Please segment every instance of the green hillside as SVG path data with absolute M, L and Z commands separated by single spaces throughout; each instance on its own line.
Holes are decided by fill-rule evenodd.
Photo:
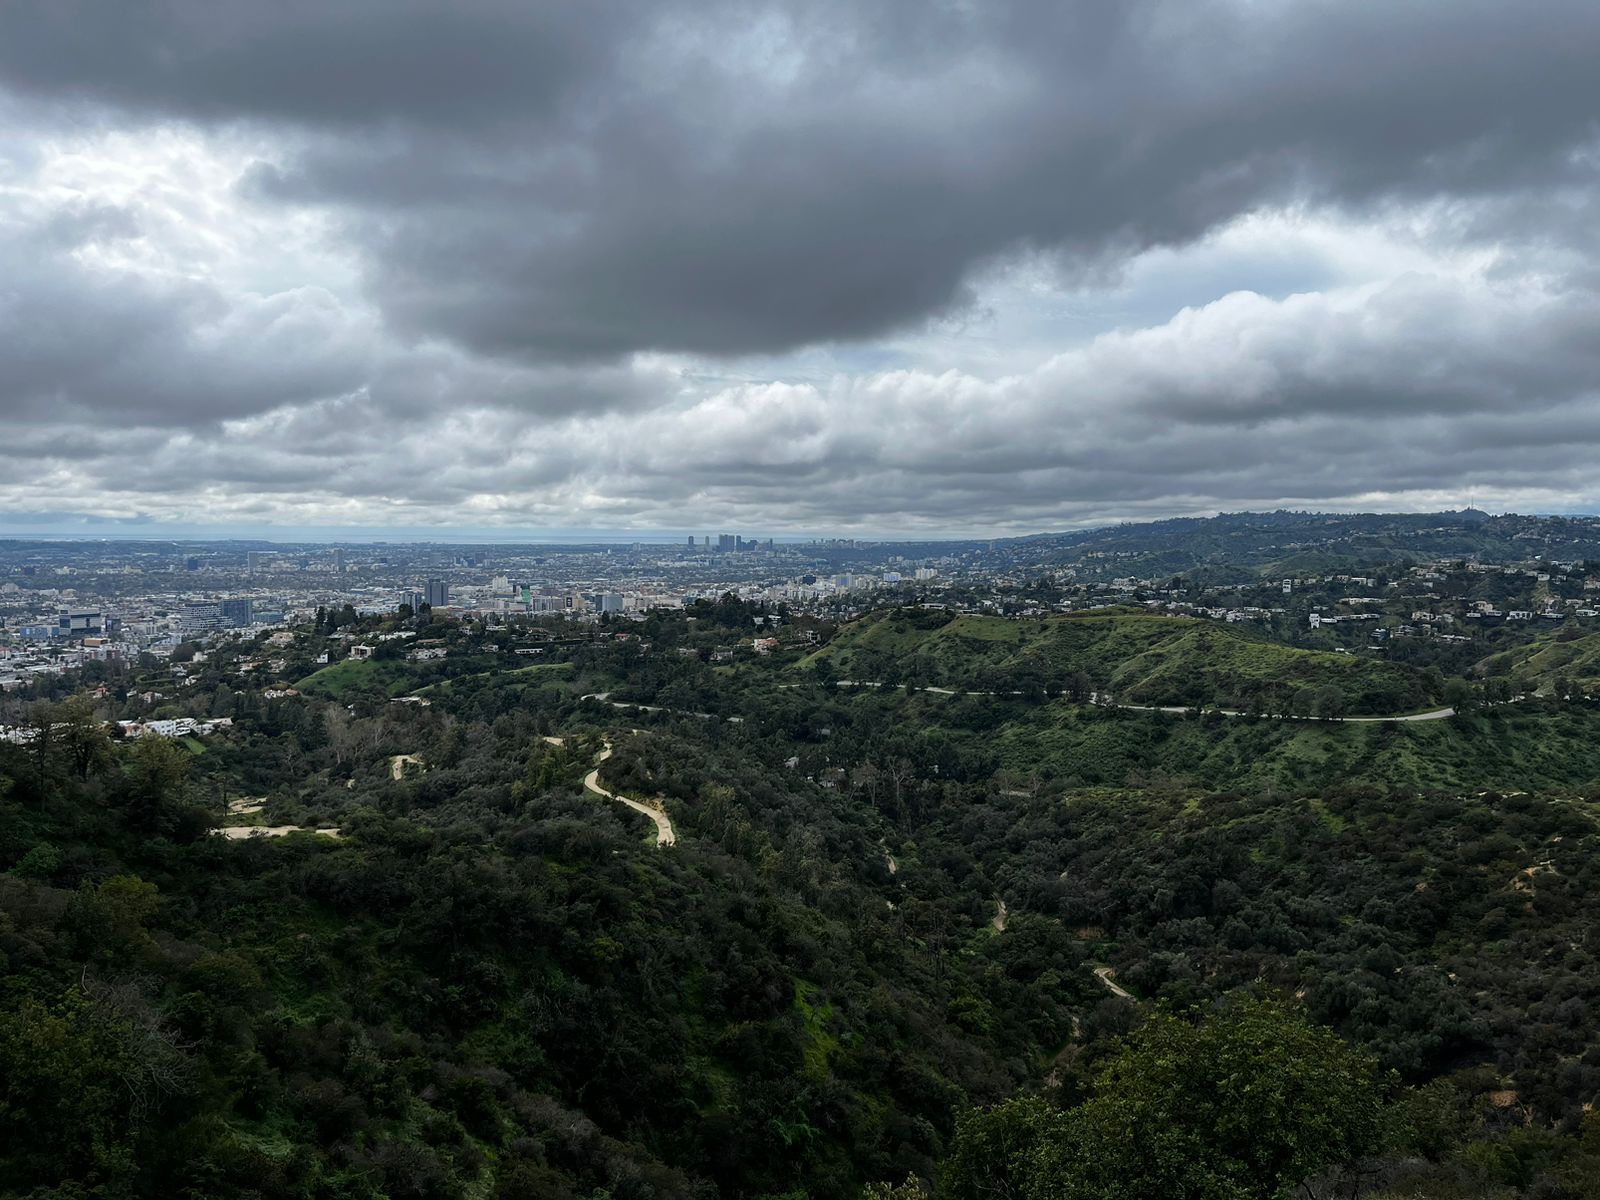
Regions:
M 392 696 L 409 691 L 419 673 L 403 660 L 349 659 L 323 667 L 296 683 L 296 688 L 302 692 L 341 700 L 352 692 L 378 690 Z
M 1478 665 L 1478 673 L 1488 677 L 1508 676 L 1519 689 L 1536 690 L 1543 695 L 1576 690 L 1585 694 L 1600 692 L 1600 634 L 1573 636 L 1573 632 L 1562 630 L 1552 636 L 1544 637 L 1489 657 Z
M 1310 693 L 1336 688 L 1346 710 L 1356 713 L 1395 713 L 1431 703 L 1437 699 L 1421 675 L 1403 667 L 1359 657 L 1291 648 L 1200 619 L 1119 612 L 1022 620 L 897 609 L 868 616 L 841 629 L 832 641 L 799 663 L 802 668 L 831 671 L 835 678 L 1000 691 L 1089 685 L 1129 704 L 1214 705 L 1282 712 L 1306 706 Z

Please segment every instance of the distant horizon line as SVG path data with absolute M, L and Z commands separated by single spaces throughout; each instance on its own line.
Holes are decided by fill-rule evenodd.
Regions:
M 573 546 L 578 545 L 645 545 L 686 548 L 690 530 L 629 531 L 612 529 L 516 531 L 426 531 L 414 529 L 375 531 L 333 526 L 314 526 L 246 533 L 249 527 L 238 528 L 177 525 L 170 533 L 154 529 L 91 532 L 85 529 L 10 531 L 0 529 L 0 541 L 55 542 L 136 542 L 180 544 L 230 542 L 288 546 L 312 544 L 391 545 Z M 1365 509 L 1331 510 L 1292 508 L 1222 510 L 1203 516 L 1164 516 L 1139 519 L 1124 518 L 1022 533 L 767 533 L 751 535 L 749 541 L 794 546 L 823 542 L 850 541 L 880 544 L 920 544 L 1015 541 L 1182 520 L 1203 521 L 1232 516 L 1288 514 L 1337 517 L 1454 515 L 1477 511 L 1487 517 L 1520 515 L 1537 518 L 1593 519 L 1596 514 L 1584 512 L 1494 512 L 1470 505 L 1457 509 Z M 697 546 L 703 545 L 708 534 L 694 533 Z

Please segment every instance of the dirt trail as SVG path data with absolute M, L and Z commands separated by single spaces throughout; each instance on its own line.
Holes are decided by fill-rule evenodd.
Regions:
M 743 723 L 744 718 L 737 716 L 721 718 L 711 713 L 652 705 L 635 702 L 610 701 L 611 692 L 602 692 L 582 695 L 579 701 L 592 699 L 609 704 L 616 710 L 633 710 L 654 713 L 667 713 L 707 720 L 725 720 L 730 723 Z
M 1446 719 L 1455 715 L 1454 708 L 1444 707 L 1424 712 L 1399 715 L 1350 716 L 1319 718 L 1281 714 L 1251 714 L 1242 711 L 1207 707 L 1204 712 L 1229 717 L 1257 716 L 1266 719 L 1321 721 L 1340 723 L 1373 723 L 1426 722 Z M 1098 706 L 1119 707 L 1137 711 L 1152 711 L 1185 715 L 1196 710 L 1191 706 L 1160 706 L 1113 703 L 1100 693 L 1091 695 L 1091 703 Z M 993 691 L 962 691 L 936 686 L 928 686 L 914 689 L 931 694 L 958 696 L 1015 696 L 1025 694 L 1020 691 L 997 692 Z M 837 680 L 833 683 L 838 687 L 875 688 L 898 688 L 903 685 L 891 685 L 873 681 Z M 804 686 L 799 684 L 786 684 L 779 687 L 794 688 Z
M 1206 707 L 1204 713 L 1232 717 L 1257 716 L 1264 719 L 1319 721 L 1338 723 L 1380 723 L 1425 722 L 1447 719 L 1455 715 L 1455 710 L 1448 706 L 1424 712 L 1398 715 L 1362 716 L 1346 716 L 1321 718 L 1280 714 L 1252 714 L 1237 710 Z M 1192 706 L 1160 706 L 1114 703 L 1098 692 L 1091 696 L 1091 703 L 1098 706 L 1119 707 L 1137 711 L 1152 711 L 1176 714 L 1186 714 L 1197 710 Z M 987 691 L 960 691 L 934 686 L 915 689 L 929 694 L 972 696 L 1023 695 L 1020 691 L 1001 692 Z M 870 688 L 900 687 L 871 681 L 837 680 L 834 686 Z M 803 685 L 789 684 L 782 687 L 798 687 Z
M 990 922 L 996 932 L 1004 932 L 1007 926 L 1009 910 L 1004 900 L 996 897 L 996 913 Z
M 418 755 L 397 755 L 390 758 L 391 779 L 395 781 L 402 780 L 405 776 L 405 769 L 408 764 L 425 767 L 425 761 Z
M 1392 723 L 1437 721 L 1455 716 L 1455 710 L 1450 706 L 1424 712 L 1400 715 L 1368 716 L 1313 717 L 1285 714 L 1252 714 L 1241 711 L 1216 708 L 1206 708 L 1201 711 L 1228 717 L 1239 717 L 1255 715 L 1264 719 L 1270 719 L 1340 723 Z M 1196 710 L 1192 707 L 1119 704 L 1114 706 L 1137 711 L 1154 711 L 1177 714 L 1185 714 Z M 1097 693 L 1092 699 L 1093 704 L 1111 707 L 1111 702 Z
M 1112 967 L 1103 966 L 1094 968 L 1093 973 L 1110 992 L 1120 998 L 1137 1003 L 1137 999 L 1129 992 L 1114 981 L 1114 971 Z
M 596 767 L 585 776 L 583 783 L 585 788 L 603 797 L 618 801 L 653 820 L 657 828 L 657 847 L 672 846 L 676 844 L 676 836 L 669 819 L 662 809 L 637 800 L 614 793 L 601 786 L 598 781 L 600 763 L 611 757 L 613 750 L 608 740 L 598 758 Z
M 267 838 L 280 837 L 297 832 L 307 832 L 336 839 L 342 836 L 341 831 L 338 827 L 304 827 L 292 825 L 282 826 L 235 826 L 218 828 L 212 832 L 229 840 L 244 840 L 262 837 Z

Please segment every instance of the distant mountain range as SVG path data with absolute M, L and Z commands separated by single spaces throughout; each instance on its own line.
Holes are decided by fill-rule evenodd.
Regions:
M 1225 514 L 1210 518 L 1185 518 L 1007 540 L 1006 547 L 1020 556 L 1045 557 L 1093 577 L 1140 576 L 1202 572 L 1215 579 L 1283 574 L 1438 559 L 1470 559 L 1497 562 L 1600 559 L 1600 517 L 1493 515 L 1471 508 L 1453 512 L 1385 514 L 1335 514 L 1286 511 Z

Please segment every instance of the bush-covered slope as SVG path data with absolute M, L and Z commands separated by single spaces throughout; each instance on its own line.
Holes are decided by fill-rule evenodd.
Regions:
M 1150 1121 L 1194 1142 L 1166 1162 L 1211 1171 L 1215 1124 L 1241 1131 L 1266 1112 L 1318 1168 L 1378 1150 L 1337 1193 L 1416 1169 L 1441 1182 L 1393 1194 L 1575 1200 L 1594 1195 L 1579 1127 L 1600 1086 L 1600 985 L 1591 915 L 1600 901 L 1600 709 L 1542 699 L 1422 724 L 1358 724 L 1166 714 L 1075 703 L 1031 686 L 992 696 L 838 687 L 770 660 L 716 664 L 659 650 L 675 632 L 663 617 L 657 646 L 599 638 L 570 649 L 571 670 L 497 670 L 472 653 L 426 706 L 391 704 L 380 687 L 263 700 L 211 661 L 196 700 L 236 721 L 198 756 L 155 738 L 114 745 L 81 702 L 27 712 L 43 743 L 0 746 L 0 1193 L 64 1200 L 95 1196 L 686 1200 L 854 1200 L 864 1180 L 943 1179 L 942 1199 L 996 1194 L 982 1147 L 962 1146 L 976 1107 L 1012 1096 L 1052 1134 L 1044 1155 L 1098 1145 L 1075 1161 L 1108 1200 L 1168 1193 L 1141 1176 Z M 896 623 L 847 630 L 820 659 L 860 637 L 914 655 L 923 644 L 1025 675 L 1037 655 L 1161 677 L 1167 655 L 1223 675 L 1282 648 L 1188 621 L 977 622 L 915 611 Z M 1404 1077 L 1356 1098 L 1384 1124 L 1380 1143 L 1310 1131 L 1277 1108 L 1191 1099 L 1280 1086 L 1286 1045 L 1331 1058 L 1336 1041 Z M 261 823 L 338 826 L 344 836 L 225 842 L 203 832 L 233 798 L 262 796 Z M 615 746 L 600 779 L 615 792 L 663 800 L 680 841 L 657 851 L 648 820 L 581 787 L 605 739 Z M 1136 1028 L 1157 1073 L 1133 1089 L 1118 1038 Z M 1285 1020 L 1229 1026 L 1244 997 L 1265 986 Z M 1241 1075 L 1211 1022 L 1249 1037 L 1252 1072 Z M 592 693 L 599 679 L 658 708 L 621 713 Z M 1163 1001 L 1211 1012 L 1195 1024 L 1148 1017 Z M 980 1168 L 977 1193 L 952 1190 L 963 1165 Z M 393 777 L 395 754 L 417 755 L 426 769 Z M 1210 1065 L 1161 1048 L 1211 1045 Z M 1287 1184 L 1275 1180 L 1226 1195 L 1272 1196 Z M 1161 1072 L 1188 1062 L 1175 1092 Z

